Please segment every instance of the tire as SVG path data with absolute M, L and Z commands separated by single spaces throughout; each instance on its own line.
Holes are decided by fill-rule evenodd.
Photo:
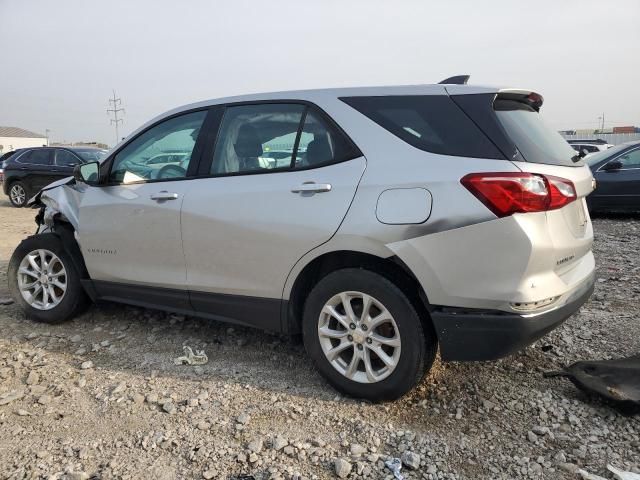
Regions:
M 25 206 L 30 197 L 29 196 L 29 190 L 24 182 L 20 181 L 14 181 L 10 186 L 8 191 L 9 199 L 12 205 L 17 208 L 21 208 Z
M 310 292 L 305 303 L 303 318 L 303 337 L 306 350 L 320 373 L 338 390 L 350 396 L 369 400 L 373 402 L 397 399 L 414 387 L 431 367 L 435 359 L 437 347 L 437 339 L 429 318 L 423 323 L 415 307 L 396 285 L 381 275 L 364 269 L 350 268 L 335 271 L 322 278 Z M 374 320 L 390 316 L 391 320 L 375 326 L 371 318 L 360 322 L 366 300 L 372 306 L 369 311 Z M 351 306 L 356 322 L 344 323 L 346 314 L 345 301 Z M 381 350 L 394 367 L 390 367 L 374 352 Z M 356 368 L 349 369 L 353 361 L 353 352 L 359 351 L 360 359 L 356 360 Z M 349 344 L 339 355 L 333 357 L 332 353 Z M 384 346 L 375 339 L 383 339 L 388 345 Z M 326 351 L 332 356 L 333 362 L 327 357 Z M 340 338 L 331 338 L 339 333 Z M 342 317 L 342 321 L 338 320 L 337 314 Z M 386 311 L 389 315 L 380 315 Z M 332 306 L 332 314 L 328 313 Z
M 59 237 L 51 233 L 46 233 L 33 236 L 23 240 L 14 252 L 10 260 L 8 270 L 8 286 L 14 300 L 23 310 L 28 318 L 40 322 L 51 324 L 60 323 L 77 315 L 88 303 L 88 299 L 80 282 L 80 276 L 69 253 L 65 250 Z M 46 280 L 42 280 L 42 269 L 34 268 L 42 266 L 42 260 L 41 251 L 49 253 L 43 253 L 50 275 Z M 21 284 L 23 289 L 30 284 L 35 284 L 35 286 L 25 290 L 24 296 L 21 290 Z M 31 253 L 35 266 L 27 258 Z M 30 303 L 25 296 L 32 298 Z M 22 273 L 27 269 L 30 273 Z M 42 288 L 37 292 L 38 285 Z M 57 286 L 64 285 L 64 289 Z M 44 289 L 47 293 L 45 299 Z

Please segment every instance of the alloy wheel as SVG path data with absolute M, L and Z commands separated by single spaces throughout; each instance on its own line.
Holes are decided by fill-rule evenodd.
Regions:
M 10 193 L 10 197 L 14 204 L 21 205 L 25 202 L 26 198 L 26 190 L 20 185 L 18 184 L 11 187 Z
M 388 377 L 398 365 L 401 351 L 401 341 L 398 327 L 393 317 L 384 305 L 372 296 L 356 291 L 349 291 L 335 295 L 326 303 L 321 312 L 318 324 L 318 334 L 321 347 L 327 359 L 335 369 L 348 379 L 361 383 L 376 383 Z
M 23 258 L 17 272 L 18 287 L 23 298 L 32 307 L 39 310 L 49 310 L 56 307 L 63 299 L 67 290 L 67 275 L 65 267 L 59 257 L 51 251 L 44 249 L 39 249 L 30 252 Z

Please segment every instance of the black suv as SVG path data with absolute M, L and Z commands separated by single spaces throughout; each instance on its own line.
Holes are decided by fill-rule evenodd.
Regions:
M 100 161 L 106 156 L 107 150 L 85 147 L 38 147 L 17 150 L 14 154 L 4 161 L 3 184 L 3 190 L 15 207 L 21 207 L 25 205 L 30 197 L 47 185 L 57 180 L 73 175 L 74 166 L 91 161 Z

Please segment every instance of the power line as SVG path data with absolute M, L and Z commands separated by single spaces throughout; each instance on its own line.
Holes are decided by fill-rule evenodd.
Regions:
M 121 107 L 122 104 L 121 99 L 116 97 L 116 93 L 114 89 L 113 94 L 113 98 L 109 98 L 109 106 L 114 107 L 107 109 L 107 113 L 113 113 L 114 118 L 109 120 L 111 124 L 115 125 L 116 140 L 116 144 L 118 144 L 120 140 L 118 129 L 118 124 L 123 122 L 123 118 L 118 118 L 118 112 L 125 112 L 124 108 Z

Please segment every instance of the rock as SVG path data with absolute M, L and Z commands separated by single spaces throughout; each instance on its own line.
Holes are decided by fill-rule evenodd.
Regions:
M 272 444 L 272 448 L 277 451 L 281 450 L 288 445 L 288 441 L 281 436 L 277 436 L 273 441 Z
M 154 404 L 158 402 L 158 395 L 154 393 L 153 393 L 146 395 L 146 402 L 152 404 Z
M 205 480 L 209 480 L 214 478 L 217 477 L 218 473 L 216 470 L 209 469 L 204 472 L 203 473 L 203 477 Z
M 212 425 L 208 422 L 203 420 L 197 424 L 197 428 L 202 431 L 208 430 L 211 426 Z
M 124 392 L 126 389 L 126 382 L 122 381 L 114 387 L 111 393 L 113 395 L 115 395 Z
M 91 476 L 85 472 L 71 472 L 66 474 L 66 479 L 69 480 L 88 480 Z
M 174 414 L 178 411 L 177 410 L 176 406 L 170 401 L 163 403 L 162 406 L 163 411 L 169 414 Z
M 261 438 L 257 438 L 253 440 L 248 444 L 248 449 L 252 452 L 256 453 L 260 453 L 263 447 L 263 439 Z
M 82 341 L 82 339 L 81 335 L 77 334 L 73 336 L 68 339 L 73 343 L 78 343 Z
M 1 297 L 0 300 L 0 305 L 10 305 L 14 303 L 14 300 L 11 298 L 5 297 Z
M 139 393 L 135 393 L 132 397 L 133 402 L 136 404 L 141 404 L 145 401 L 145 397 L 141 394 Z
M 34 385 L 38 383 L 39 383 L 40 378 L 39 374 L 35 371 L 32 370 L 27 377 L 26 382 L 27 385 Z
M 45 395 L 47 394 L 40 396 L 37 401 L 38 403 L 42 405 L 46 405 L 50 403 L 52 399 L 50 395 Z
M 342 458 L 339 458 L 334 460 L 334 466 L 336 475 L 340 478 L 346 478 L 350 473 L 352 469 L 352 465 L 346 460 Z
M 420 464 L 420 455 L 413 452 L 407 450 L 402 454 L 401 459 L 402 463 L 410 469 L 415 470 L 419 468 Z
M 250 416 L 247 413 L 243 412 L 236 418 L 237 423 L 244 425 L 248 424 L 250 420 Z
M 18 409 L 16 412 L 17 415 L 20 416 L 29 416 L 32 414 L 27 411 L 22 409 Z
M 86 361 L 81 364 L 80 368 L 84 370 L 93 368 L 94 366 L 93 362 L 89 360 L 90 361 Z
M 351 455 L 356 456 L 360 456 L 365 453 L 366 453 L 367 449 L 361 445 L 357 444 L 351 444 L 350 449 Z
M 85 377 L 82 377 L 78 379 L 77 383 L 78 387 L 82 388 L 87 385 L 86 384 L 87 382 Z
M 257 454 L 255 453 L 251 453 L 248 458 L 250 463 L 256 463 L 259 458 Z
M 527 434 L 527 439 L 532 443 L 536 443 L 538 439 L 537 435 L 531 431 L 528 431 Z
M 0 395 L 0 406 L 5 405 L 17 400 L 21 399 L 24 395 L 24 393 L 20 391 L 9 391 L 11 392 L 4 393 Z

